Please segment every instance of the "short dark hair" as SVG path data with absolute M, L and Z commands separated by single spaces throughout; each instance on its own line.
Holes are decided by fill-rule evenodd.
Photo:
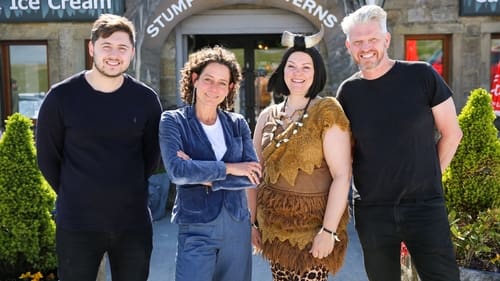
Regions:
M 95 21 L 91 30 L 91 34 L 90 39 L 93 44 L 100 38 L 107 38 L 117 31 L 122 31 L 128 34 L 132 45 L 135 46 L 135 30 L 134 26 L 132 22 L 126 18 L 121 16 L 110 14 L 101 14 L 97 20 Z
M 280 64 L 272 74 L 269 80 L 267 90 L 276 94 L 281 94 L 285 96 L 289 96 L 290 92 L 285 82 L 284 77 L 284 69 L 290 55 L 295 52 L 303 52 L 307 54 L 312 58 L 314 70 L 314 77 L 313 82 L 307 93 L 304 97 L 311 98 L 315 98 L 323 89 L 326 83 L 327 76 L 326 75 L 326 68 L 322 57 L 318 50 L 314 47 L 308 48 L 301 48 L 291 47 L 285 52 L 283 56 Z

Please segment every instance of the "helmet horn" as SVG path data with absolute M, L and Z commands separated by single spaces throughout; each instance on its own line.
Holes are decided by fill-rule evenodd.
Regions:
M 286 47 L 297 47 L 295 38 L 298 37 L 302 37 L 304 38 L 305 48 L 310 48 L 316 45 L 320 42 L 323 37 L 324 33 L 324 27 L 322 24 L 319 32 L 315 34 L 307 36 L 305 36 L 301 34 L 295 34 L 288 31 L 284 31 L 282 37 L 281 44 Z

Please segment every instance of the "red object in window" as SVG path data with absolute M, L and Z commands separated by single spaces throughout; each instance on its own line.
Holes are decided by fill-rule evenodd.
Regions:
M 434 53 L 428 61 L 437 72 L 442 76 L 443 76 L 443 65 L 442 61 L 443 55 L 443 51 L 440 49 L 434 52 Z
M 417 40 L 407 40 L 406 43 L 406 60 L 411 61 L 418 61 L 419 59 L 417 48 Z
M 493 78 L 491 88 L 492 101 L 492 105 L 496 115 L 500 117 L 500 60 L 499 62 L 495 68 L 494 75 L 493 73 Z
M 443 76 L 443 68 L 442 63 L 434 63 L 436 64 L 432 64 L 433 68 L 442 76 Z

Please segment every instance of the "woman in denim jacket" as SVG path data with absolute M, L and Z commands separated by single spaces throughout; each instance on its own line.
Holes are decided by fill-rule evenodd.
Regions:
M 184 101 L 189 105 L 176 110 L 165 111 L 162 116 L 159 129 L 160 133 L 160 144 L 163 161 L 171 181 L 177 185 L 177 193 L 172 213 L 172 222 L 179 224 L 178 243 L 176 262 L 176 280 L 180 281 L 215 280 L 213 281 L 251 280 L 251 225 L 245 189 L 255 187 L 259 182 L 261 170 L 252 142 L 250 130 L 242 115 L 226 111 L 232 107 L 241 77 L 240 67 L 233 53 L 221 47 L 205 48 L 192 54 L 182 70 L 181 89 Z

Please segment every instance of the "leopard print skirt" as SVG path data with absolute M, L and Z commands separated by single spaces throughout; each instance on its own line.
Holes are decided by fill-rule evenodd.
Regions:
M 291 269 L 288 269 L 282 266 L 278 263 L 271 263 L 271 268 L 273 279 L 273 281 L 328 281 L 328 270 L 323 266 L 319 266 L 308 269 L 301 272 L 296 271 Z

